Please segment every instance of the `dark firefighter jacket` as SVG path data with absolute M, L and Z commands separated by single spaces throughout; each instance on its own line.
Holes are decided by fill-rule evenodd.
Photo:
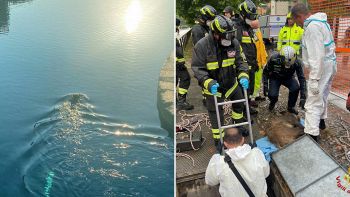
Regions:
M 258 68 L 257 57 L 257 51 L 256 47 L 255 42 L 259 40 L 252 28 L 247 24 L 240 18 L 236 18 L 234 22 L 237 33 L 236 38 L 240 43 L 243 49 L 243 51 L 247 59 L 248 64 L 250 69 L 253 69 L 255 72 Z
M 226 98 L 230 96 L 231 94 L 236 88 L 238 84 L 237 79 L 244 77 L 248 78 L 248 66 L 245 59 L 244 55 L 238 41 L 236 39 L 232 40 L 231 46 L 227 47 L 218 46 L 218 42 L 213 39 L 212 33 L 209 33 L 209 35 L 199 41 L 195 46 L 193 50 L 192 61 L 192 69 L 196 78 L 203 89 L 205 94 L 211 95 L 210 90 L 212 85 L 218 82 L 220 86 L 217 92 L 225 94 Z
M 205 37 L 205 35 L 209 33 L 209 26 L 208 28 L 205 24 L 197 23 L 199 24 L 195 24 L 192 28 L 192 38 L 193 46 L 201 39 L 204 37 Z
M 184 56 L 183 49 L 178 39 L 176 39 L 176 68 L 179 68 L 184 66 L 185 62 Z
M 267 90 L 268 84 L 268 79 L 275 79 L 282 80 L 289 79 L 294 77 L 294 73 L 298 74 L 297 75 L 300 86 L 300 98 L 305 99 L 306 99 L 306 83 L 305 79 L 301 62 L 297 59 L 293 65 L 292 64 L 290 68 L 286 68 L 284 64 L 285 64 L 282 58 L 284 57 L 279 54 L 280 53 L 276 53 L 272 55 L 264 69 L 263 73 L 264 79 L 264 88 L 266 88 Z

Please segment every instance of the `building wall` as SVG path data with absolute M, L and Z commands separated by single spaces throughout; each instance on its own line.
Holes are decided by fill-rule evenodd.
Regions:
M 304 2 L 303 0 L 299 0 L 283 1 L 278 1 L 272 0 L 270 4 L 267 6 L 270 6 L 271 10 L 271 15 L 287 15 L 290 10 L 294 5 L 298 3 L 302 3 Z

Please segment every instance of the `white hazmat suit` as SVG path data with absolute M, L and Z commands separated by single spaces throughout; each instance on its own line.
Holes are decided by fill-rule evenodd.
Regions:
M 305 127 L 304 132 L 314 136 L 319 136 L 319 127 L 320 119 L 327 119 L 327 101 L 330 90 L 333 77 L 336 72 L 336 64 L 335 45 L 331 29 L 327 21 L 327 15 L 324 13 L 317 13 L 312 15 L 304 21 L 304 33 L 302 41 L 303 53 L 302 52 L 304 66 L 311 68 L 310 69 L 308 84 L 308 95 L 305 106 L 306 111 L 305 116 Z
M 270 167 L 269 169 L 269 164 L 266 160 L 262 151 L 257 148 L 251 149 L 250 145 L 245 144 L 236 148 L 227 150 L 226 153 L 230 156 L 232 161 L 239 172 L 249 187 L 256 197 L 267 197 L 267 186 L 265 178 L 269 175 Z M 205 178 L 206 184 L 213 186 L 220 184 L 219 191 L 222 197 L 250 197 L 247 193 L 228 165 L 224 160 L 224 156 L 218 154 L 214 154 L 209 163 L 206 171 Z

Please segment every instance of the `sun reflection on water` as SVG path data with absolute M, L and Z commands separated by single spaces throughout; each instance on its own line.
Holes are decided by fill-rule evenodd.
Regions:
M 143 15 L 142 12 L 141 4 L 140 4 L 139 0 L 133 0 L 128 7 L 126 11 L 124 20 L 125 24 L 126 31 L 127 33 L 131 33 L 135 32 L 138 27 Z

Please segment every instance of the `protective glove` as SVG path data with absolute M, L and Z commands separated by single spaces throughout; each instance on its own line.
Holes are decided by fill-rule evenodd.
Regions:
M 315 95 L 319 94 L 318 83 L 318 81 L 316 80 L 310 80 L 309 82 L 309 86 L 311 93 Z
M 300 99 L 299 107 L 303 109 L 306 109 L 304 108 L 305 106 L 306 99 Z
M 216 83 L 215 84 L 211 86 L 210 91 L 211 93 L 215 95 L 216 93 L 217 95 L 217 92 L 219 85 L 220 84 Z
M 247 78 L 244 77 L 239 80 L 239 81 L 242 87 L 246 90 L 249 88 L 249 82 Z

